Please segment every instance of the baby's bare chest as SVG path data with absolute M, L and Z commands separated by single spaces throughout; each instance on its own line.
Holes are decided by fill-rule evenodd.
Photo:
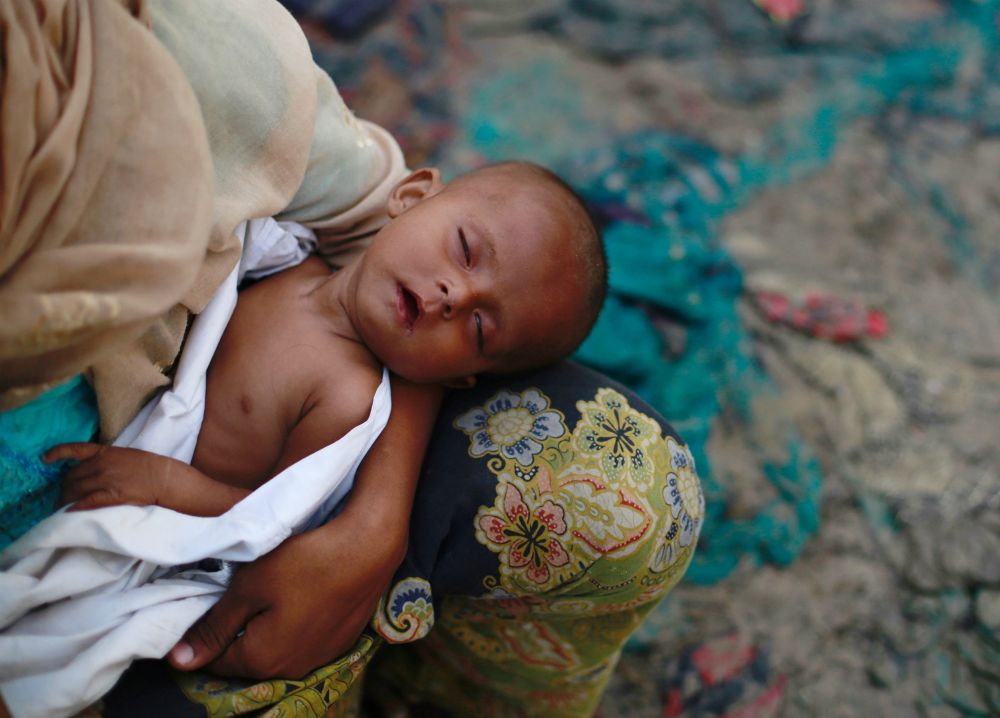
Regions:
M 296 302 L 276 284 L 272 292 L 262 285 L 241 297 L 213 358 L 207 377 L 205 417 L 192 463 L 203 472 L 221 481 L 251 488 L 256 487 L 272 475 L 272 469 L 280 458 L 287 438 L 306 408 L 317 377 L 317 365 L 328 348 L 328 341 L 310 318 L 297 311 Z

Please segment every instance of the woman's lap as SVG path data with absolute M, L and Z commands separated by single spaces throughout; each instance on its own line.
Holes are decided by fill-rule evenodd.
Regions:
M 414 547 L 401 571 L 428 578 L 435 594 L 445 597 L 435 629 L 423 640 L 387 649 L 380 658 L 381 672 L 410 697 L 451 709 L 456 715 L 586 715 L 594 710 L 626 639 L 661 598 L 679 581 L 692 555 L 701 523 L 702 499 L 690 454 L 669 428 L 640 399 L 600 375 L 570 362 L 524 377 L 501 377 L 472 393 L 454 395 L 438 424 L 415 508 L 410 538 Z M 434 507 L 465 489 L 468 495 L 452 501 L 454 513 L 437 522 Z M 378 620 L 376 625 L 390 641 L 393 637 Z
M 599 374 L 569 362 L 528 375 L 490 379 L 473 390 L 453 393 L 442 410 L 427 457 L 412 516 L 409 553 L 368 634 L 346 656 L 299 681 L 234 682 L 199 674 L 173 674 L 176 684 L 203 715 L 231 714 L 271 707 L 270 715 L 350 715 L 356 706 L 357 681 L 380 644 L 377 672 L 409 699 L 432 703 L 460 715 L 585 716 L 594 710 L 625 641 L 651 609 L 679 581 L 693 553 L 703 514 L 703 501 L 689 451 L 643 401 Z M 122 691 L 139 677 L 134 670 L 108 699 L 108 716 Z

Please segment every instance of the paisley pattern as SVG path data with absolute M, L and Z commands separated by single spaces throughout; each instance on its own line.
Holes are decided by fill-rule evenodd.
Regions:
M 434 621 L 433 602 L 429 581 L 418 577 L 408 577 L 394 584 L 388 595 L 382 598 L 373 621 L 374 628 L 390 643 L 402 643 L 422 638 L 430 631 Z
M 175 673 L 175 680 L 188 699 L 202 705 L 207 716 L 232 716 L 252 714 L 267 718 L 295 718 L 326 715 L 328 707 L 339 703 L 346 708 L 350 702 L 341 700 L 357 682 L 381 641 L 379 637 L 365 633 L 359 639 L 352 650 L 334 662 L 318 669 L 299 680 L 276 680 L 255 682 L 215 677 L 203 672 Z

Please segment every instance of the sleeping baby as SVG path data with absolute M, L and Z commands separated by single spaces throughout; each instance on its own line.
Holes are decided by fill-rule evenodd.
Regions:
M 360 258 L 335 273 L 315 256 L 243 290 L 208 369 L 205 414 L 191 464 L 140 450 L 83 443 L 56 446 L 43 457 L 49 462 L 67 459 L 79 461 L 65 474 L 63 498 L 75 510 L 123 504 L 156 505 L 197 516 L 219 516 L 279 472 L 337 440 L 366 418 L 384 367 L 411 382 L 470 387 L 478 374 L 517 371 L 543 365 L 567 356 L 585 337 L 600 311 L 608 272 L 599 236 L 579 198 L 555 174 L 527 162 L 507 162 L 476 170 L 445 184 L 436 169 L 418 169 L 395 187 L 386 204 L 389 219 Z

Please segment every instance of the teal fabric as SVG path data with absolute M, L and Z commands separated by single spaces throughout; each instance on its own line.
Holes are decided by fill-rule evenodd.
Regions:
M 59 480 L 64 462 L 48 466 L 39 458 L 45 450 L 59 443 L 91 440 L 98 428 L 98 414 L 93 391 L 80 375 L 41 395 L 26 405 L 0 414 L 0 550 L 6 546 L 56 509 L 59 492 Z

